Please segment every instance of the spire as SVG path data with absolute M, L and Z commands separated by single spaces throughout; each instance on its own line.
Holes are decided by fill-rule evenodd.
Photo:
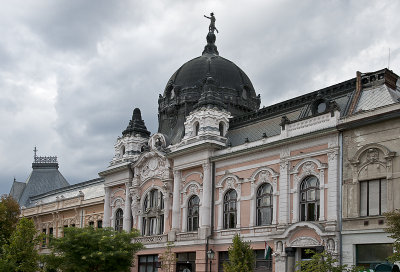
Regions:
M 129 123 L 127 127 L 122 133 L 124 136 L 128 134 L 139 134 L 143 137 L 147 137 L 146 138 L 150 136 L 150 132 L 147 129 L 143 120 L 142 121 L 141 112 L 139 108 L 135 108 L 133 112 L 132 118 Z
M 210 17 L 204 15 L 204 17 L 210 19 L 209 31 L 206 38 L 207 42 L 207 44 L 204 49 L 202 54 L 210 54 L 219 55 L 219 53 L 215 44 L 216 39 L 216 35 L 214 34 L 215 30 L 218 34 L 219 33 L 218 29 L 215 27 L 215 23 L 216 19 L 215 18 L 214 13 L 210 13 Z

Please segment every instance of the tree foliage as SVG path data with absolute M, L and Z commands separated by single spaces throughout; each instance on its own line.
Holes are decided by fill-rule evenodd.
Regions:
M 174 246 L 173 242 L 167 242 L 167 246 L 165 251 L 159 256 L 159 260 L 161 263 L 161 265 L 162 271 L 167 272 L 173 272 L 174 270 L 174 265 L 176 264 L 177 260 L 177 259 L 174 252 L 171 250 L 175 247 Z
M 316 253 L 313 251 L 308 249 L 306 252 L 308 254 L 315 253 L 310 260 L 305 260 L 297 262 L 296 267 L 305 272 L 354 272 L 363 271 L 363 268 L 357 267 L 352 266 L 351 268 L 346 265 L 339 265 L 338 260 L 334 258 L 331 254 L 325 251 L 321 253 Z
M 391 212 L 385 213 L 387 223 L 388 227 L 386 230 L 386 232 L 390 233 L 389 237 L 393 238 L 394 240 L 394 245 L 395 253 L 391 256 L 388 259 L 393 262 L 400 261 L 400 211 L 399 209 Z
M 253 251 L 249 244 L 249 243 L 242 241 L 240 235 L 236 234 L 232 240 L 232 244 L 229 249 L 228 253 L 229 257 L 229 262 L 224 263 L 224 272 L 242 272 L 253 271 L 255 262 L 255 256 Z
M 122 271 L 130 271 L 130 267 L 133 267 L 134 254 L 144 247 L 141 243 L 132 243 L 132 239 L 138 236 L 138 231 L 132 231 L 131 233 L 123 232 L 117 232 L 109 228 L 102 228 L 94 229 L 93 227 L 79 228 L 70 228 L 64 228 L 64 237 L 58 238 L 53 238 L 52 244 L 54 252 L 45 258 L 46 267 L 48 270 L 53 269 L 58 269 L 64 272 L 98 272 L 113 271 L 117 272 Z
M 3 245 L 3 253 L 2 257 L 0 261 L 0 271 L 31 272 L 38 271 L 39 255 L 35 247 L 39 244 L 41 238 L 37 236 L 37 232 L 34 225 L 32 219 L 22 218 L 18 222 L 15 230 L 11 236 L 8 244 Z
M 0 200 L 0 256 L 2 252 L 1 245 L 9 244 L 10 237 L 16 227 L 20 211 L 18 203 L 9 195 L 3 195 Z

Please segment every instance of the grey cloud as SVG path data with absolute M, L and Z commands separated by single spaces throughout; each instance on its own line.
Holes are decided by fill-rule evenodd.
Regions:
M 390 1 L 369 2 L 357 1 L 231 1 L 204 1 L 197 3 L 185 1 L 69 1 L 41 1 L 33 2 L 17 1 L 4 6 L 0 14 L 0 29 L 4 38 L 0 43 L 0 115 L 2 130 L 0 134 L 0 193 L 8 193 L 14 174 L 20 182 L 26 179 L 31 168 L 33 146 L 38 145 L 40 155 L 59 155 L 61 173 L 72 183 L 93 178 L 107 166 L 113 155 L 114 142 L 128 124 L 133 108 L 139 107 L 148 129 L 153 133 L 157 131 L 157 100 L 171 75 L 185 62 L 200 55 L 205 44 L 208 22 L 202 15 L 212 11 L 216 13 L 218 30 L 217 45 L 221 55 L 233 61 L 246 72 L 262 99 L 262 104 L 267 105 L 354 77 L 356 70 L 377 70 L 387 63 L 387 46 L 391 47 L 392 55 L 391 69 L 400 74 L 399 40 L 397 33 L 400 21 L 396 13 L 400 4 Z M 55 91 L 55 99 L 46 99 L 46 95 L 53 96 Z

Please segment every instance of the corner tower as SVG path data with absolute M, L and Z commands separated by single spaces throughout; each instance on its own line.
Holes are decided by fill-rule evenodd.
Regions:
M 195 109 L 207 104 L 212 104 L 218 108 L 226 110 L 234 117 L 242 115 L 259 109 L 261 96 L 257 95 L 251 82 L 247 75 L 236 65 L 232 62 L 220 56 L 215 44 L 216 38 L 214 31 L 217 28 L 211 26 L 206 38 L 207 42 L 202 55 L 187 62 L 180 67 L 170 78 L 165 88 L 163 95 L 160 94 L 158 102 L 159 106 L 158 111 L 159 125 L 158 132 L 167 136 L 169 144 L 176 144 L 185 136 L 185 118 Z

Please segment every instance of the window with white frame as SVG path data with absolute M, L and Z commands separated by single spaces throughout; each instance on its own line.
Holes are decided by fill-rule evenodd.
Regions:
M 188 216 L 187 220 L 188 227 L 188 231 L 197 231 L 197 230 L 199 226 L 199 204 L 200 200 L 198 196 L 196 195 L 195 195 L 191 197 L 188 202 Z
M 121 230 L 122 232 L 123 226 L 123 211 L 120 207 L 116 212 L 115 217 L 115 230 L 120 232 Z
M 387 211 L 386 203 L 387 187 L 387 183 L 386 179 L 374 179 L 376 180 L 360 181 L 360 216 L 368 216 L 381 215 Z
M 320 196 L 319 183 L 318 179 L 314 176 L 307 176 L 302 182 L 300 186 L 300 221 L 315 221 L 319 220 L 320 210 Z
M 224 197 L 223 208 L 223 223 L 224 229 L 227 229 L 236 228 L 237 214 L 237 194 L 235 190 L 231 189 L 226 193 Z
M 273 209 L 273 190 L 271 184 L 267 183 L 263 183 L 258 189 L 257 191 L 256 202 L 257 224 L 257 226 L 269 225 L 272 223 Z
M 157 189 L 154 189 L 147 193 L 144 199 L 143 206 L 142 230 L 142 235 L 146 236 L 157 235 L 164 233 L 164 201 L 162 192 Z

